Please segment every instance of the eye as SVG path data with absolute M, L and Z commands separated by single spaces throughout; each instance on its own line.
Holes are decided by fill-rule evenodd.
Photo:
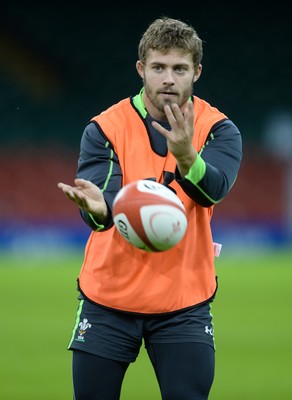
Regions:
M 157 72 L 161 72 L 163 69 L 161 65 L 154 65 L 153 68 L 153 70 Z
M 184 66 L 179 66 L 175 68 L 175 70 L 178 74 L 182 74 L 186 72 L 187 70 L 188 69 Z

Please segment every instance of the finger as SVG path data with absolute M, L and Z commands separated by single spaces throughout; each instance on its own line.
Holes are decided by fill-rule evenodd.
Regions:
M 173 127 L 177 124 L 177 121 L 174 114 L 172 106 L 168 104 L 164 106 L 164 111 L 168 121 L 172 128 Z
M 69 199 L 73 201 L 81 208 L 86 209 L 88 206 L 86 198 L 83 195 L 80 191 L 76 190 L 73 191 L 75 192 L 72 192 L 67 195 Z
M 65 194 L 69 200 L 76 202 L 76 199 L 74 193 L 71 191 L 66 192 L 64 191 Z
M 152 123 L 151 123 L 153 127 L 154 128 L 161 134 L 165 137 L 168 138 L 169 136 L 169 131 L 163 127 L 157 122 L 156 121 L 152 121 Z
M 61 182 L 60 181 L 57 185 L 59 189 L 63 189 L 64 186 L 67 186 L 63 183 Z
M 76 178 L 74 181 L 75 185 L 84 189 L 86 189 L 92 187 L 93 184 L 90 181 L 79 178 Z
M 179 107 L 176 103 L 172 103 L 171 106 L 172 113 L 174 117 L 176 122 L 181 125 L 182 124 L 184 123 L 184 116 Z
M 172 103 L 170 107 L 168 104 L 166 108 L 165 106 L 165 113 L 169 123 L 171 127 L 174 132 L 178 133 L 178 129 L 184 129 L 185 127 L 185 123 L 184 116 L 179 107 L 176 103 Z
M 86 212 L 89 208 L 89 206 L 87 200 L 84 198 L 81 199 L 80 198 L 78 204 L 80 208 L 84 209 Z
M 67 193 L 72 195 L 74 193 L 72 192 L 73 188 L 72 187 L 63 183 L 58 183 L 58 185 L 57 185 L 59 189 L 61 189 L 66 195 Z
M 185 108 L 183 113 L 185 121 L 192 124 L 194 120 L 194 112 L 193 103 L 190 101 L 188 101 Z

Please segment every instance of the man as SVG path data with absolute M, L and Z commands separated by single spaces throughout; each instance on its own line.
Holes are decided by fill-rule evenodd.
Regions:
M 135 361 L 143 339 L 159 383 L 162 399 L 204 400 L 208 398 L 214 377 L 214 339 L 210 304 L 214 299 L 217 287 L 212 236 L 210 222 L 214 205 L 226 196 L 236 180 L 242 156 L 242 144 L 239 130 L 226 115 L 193 94 L 193 84 L 201 77 L 202 42 L 193 28 L 182 21 L 165 17 L 153 21 L 140 40 L 136 68 L 143 82 L 143 89 L 135 96 L 124 99 L 92 119 L 86 127 L 82 136 L 77 175 L 74 186 L 62 183 L 57 184 L 68 198 L 79 206 L 82 218 L 93 229 L 86 247 L 84 262 L 78 280 L 80 295 L 76 322 L 68 348 L 73 351 L 73 379 L 75 399 L 119 399 L 123 378 L 129 364 Z M 134 247 L 123 238 L 114 227 L 111 212 L 113 201 L 120 188 L 126 184 L 139 179 L 155 180 L 173 189 L 183 202 L 187 211 L 188 228 L 183 240 L 170 250 L 158 253 L 149 253 Z

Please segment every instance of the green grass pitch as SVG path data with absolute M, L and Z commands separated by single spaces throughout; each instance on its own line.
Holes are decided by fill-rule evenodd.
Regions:
M 291 312 L 292 258 L 292 251 L 270 251 L 243 255 L 223 255 L 215 261 L 219 280 L 219 289 L 212 310 L 214 322 L 216 345 L 216 372 L 210 400 L 271 400 L 292 398 L 292 342 L 291 338 L 292 322 Z M 55 256 L 36 256 L 32 259 L 27 255 L 18 258 L 0 253 L 1 290 L 0 295 L 1 312 L 0 337 L 1 342 L 0 385 L 0 398 L 4 400 L 72 400 L 71 367 L 71 353 L 66 348 L 74 322 L 77 303 L 76 278 L 82 261 L 82 253 Z M 138 360 L 129 367 L 123 386 L 121 400 L 160 400 L 159 389 L 145 351 L 142 347 Z

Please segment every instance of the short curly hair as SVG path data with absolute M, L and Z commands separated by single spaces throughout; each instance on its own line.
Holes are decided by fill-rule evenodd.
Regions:
M 195 69 L 198 67 L 202 60 L 203 54 L 203 48 L 202 41 L 193 27 L 179 20 L 163 16 L 163 17 L 157 19 L 152 22 L 142 36 L 138 48 L 138 55 L 141 62 L 145 63 L 147 56 L 148 49 L 163 51 L 161 52 L 166 52 L 170 49 L 178 49 L 185 53 L 191 53 Z

